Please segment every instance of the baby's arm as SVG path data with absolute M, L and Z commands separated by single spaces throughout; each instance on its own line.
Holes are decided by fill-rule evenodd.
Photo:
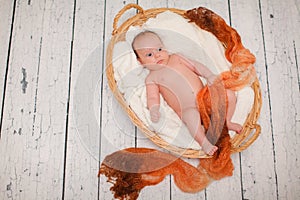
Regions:
M 188 59 L 189 58 L 184 57 L 180 55 L 181 58 L 184 63 L 193 71 L 198 75 L 206 79 L 209 84 L 212 84 L 216 77 L 216 75 L 212 73 L 210 69 L 208 68 L 203 64 L 197 61 Z
M 208 68 L 203 64 L 199 62 L 195 61 L 194 62 L 195 69 L 200 75 L 201 76 L 208 80 L 206 81 L 210 84 L 212 84 L 216 77 L 216 75 L 211 72 L 209 68 Z
M 159 109 L 160 107 L 160 101 L 159 88 L 157 84 L 150 80 L 152 79 L 148 76 L 145 82 L 146 82 L 146 88 L 147 102 L 147 106 L 150 112 L 151 121 L 156 123 L 157 122 L 159 121 L 160 115 Z
M 216 75 L 210 71 L 210 69 L 208 68 L 203 64 L 199 62 L 195 61 L 194 60 L 195 69 L 200 75 L 200 76 L 204 77 L 207 81 L 208 85 L 214 84 L 213 83 L 215 80 L 217 76 L 218 75 Z

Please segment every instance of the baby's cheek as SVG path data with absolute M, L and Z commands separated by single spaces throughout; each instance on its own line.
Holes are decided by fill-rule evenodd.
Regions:
M 153 58 L 148 58 L 146 62 L 149 64 L 154 64 L 155 63 L 155 59 Z

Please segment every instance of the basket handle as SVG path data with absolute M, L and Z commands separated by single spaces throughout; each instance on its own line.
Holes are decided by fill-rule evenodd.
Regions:
M 140 13 L 144 14 L 144 12 L 143 8 L 136 4 L 130 3 L 132 4 L 129 4 L 123 7 L 116 15 L 114 19 L 113 26 L 113 30 L 112 35 L 118 34 L 116 33 L 118 32 L 117 29 L 118 29 L 117 25 L 120 18 L 126 11 L 132 8 L 136 8 L 139 12 Z

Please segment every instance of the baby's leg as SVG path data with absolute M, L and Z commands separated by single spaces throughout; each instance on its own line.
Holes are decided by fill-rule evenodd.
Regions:
M 225 91 L 227 92 L 228 104 L 227 111 L 226 122 L 228 129 L 231 130 L 235 131 L 236 133 L 240 133 L 242 129 L 242 126 L 240 124 L 236 123 L 234 123 L 231 121 L 236 107 L 236 99 L 235 92 L 229 89 Z
M 217 151 L 218 147 L 210 143 L 205 134 L 205 132 L 204 128 L 201 123 L 199 111 L 195 108 L 189 108 L 182 111 L 182 120 L 186 125 L 189 131 L 197 142 L 200 144 L 206 154 L 207 153 L 208 155 L 212 155 Z

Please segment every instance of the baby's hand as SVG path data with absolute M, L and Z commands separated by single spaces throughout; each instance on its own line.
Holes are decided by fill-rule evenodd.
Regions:
M 211 74 L 211 75 L 207 77 L 207 81 L 208 85 L 212 85 L 215 80 L 217 76 L 215 74 Z
M 150 113 L 151 120 L 152 122 L 157 123 L 159 121 L 160 115 L 159 109 L 159 105 L 155 105 L 153 106 L 149 109 Z

